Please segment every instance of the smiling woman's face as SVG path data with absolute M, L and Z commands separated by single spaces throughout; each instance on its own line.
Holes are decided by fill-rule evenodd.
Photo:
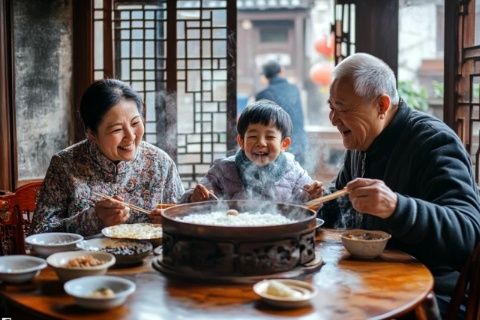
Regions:
M 95 142 L 101 151 L 106 157 L 115 162 L 122 161 L 129 161 L 134 159 L 138 145 L 140 144 L 144 133 L 144 124 L 135 102 L 131 100 L 122 100 L 110 109 L 104 116 L 99 125 L 96 133 L 90 130 L 87 131 L 89 138 Z
M 329 117 L 332 124 L 337 127 L 342 136 L 344 147 L 349 150 L 367 150 L 370 145 L 383 129 L 382 122 L 379 117 L 380 114 L 376 99 L 372 101 L 367 102 L 355 94 L 352 81 L 348 78 L 342 78 L 334 81 L 330 89 L 330 99 L 329 97 L 330 112 Z

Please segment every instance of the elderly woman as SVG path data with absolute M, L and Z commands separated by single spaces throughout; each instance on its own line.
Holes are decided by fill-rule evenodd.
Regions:
M 462 266 L 480 238 L 480 201 L 472 171 L 470 158 L 456 134 L 446 125 L 438 119 L 411 109 L 397 95 L 395 74 L 384 62 L 370 55 L 357 53 L 342 61 L 334 70 L 334 78 L 330 91 L 330 121 L 341 133 L 344 145 L 347 150 L 343 165 L 334 182 L 333 190 L 347 188 L 350 197 L 324 205 L 319 214 L 325 218 L 330 226 L 353 228 L 380 229 L 392 234 L 390 245 L 409 253 L 424 263 L 431 271 L 435 278 L 435 290 L 441 310 L 445 310 Z
M 164 151 L 142 140 L 144 129 L 142 114 L 143 105 L 138 93 L 126 84 L 118 80 L 109 79 L 95 82 L 86 91 L 81 99 L 80 114 L 86 129 L 87 139 L 76 144 L 54 155 L 46 174 L 32 222 L 31 233 L 59 231 L 74 232 L 87 236 L 100 232 L 103 227 L 124 223 L 149 222 L 159 215 L 158 203 L 176 202 L 184 192 L 182 184 L 174 162 Z M 150 215 L 136 211 L 125 206 L 122 201 L 152 211 Z M 99 198 L 95 193 L 101 193 L 111 196 L 116 200 Z

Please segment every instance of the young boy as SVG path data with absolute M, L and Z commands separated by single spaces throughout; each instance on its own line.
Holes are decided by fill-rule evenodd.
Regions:
M 260 199 L 284 202 L 303 202 L 322 195 L 322 184 L 318 181 L 313 181 L 302 167 L 294 160 L 293 155 L 285 152 L 291 144 L 292 123 L 288 114 L 274 102 L 267 100 L 261 100 L 251 104 L 243 111 L 238 120 L 237 127 L 237 139 L 240 149 L 234 156 L 216 160 L 205 176 L 195 188 L 187 191 L 182 198 L 182 202 L 195 202 L 208 200 L 216 197 L 227 200 L 250 199 Z

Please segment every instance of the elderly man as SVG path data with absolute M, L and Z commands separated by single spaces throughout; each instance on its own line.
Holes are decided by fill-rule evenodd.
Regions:
M 381 229 L 392 234 L 390 245 L 414 256 L 426 265 L 435 277 L 435 291 L 440 308 L 444 312 L 448 304 L 461 268 L 480 237 L 480 210 L 479 197 L 473 176 L 470 158 L 456 134 L 445 124 L 432 116 L 412 110 L 397 95 L 395 74 L 382 60 L 367 54 L 357 53 L 344 60 L 335 68 L 330 93 L 330 121 L 340 131 L 346 151 L 344 162 L 330 190 L 348 188 L 349 197 L 325 204 L 319 213 L 326 221 L 328 226 L 351 228 Z

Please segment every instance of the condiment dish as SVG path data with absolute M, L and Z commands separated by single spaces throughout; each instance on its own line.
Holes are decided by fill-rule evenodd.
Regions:
M 284 308 L 295 308 L 302 307 L 309 304 L 312 298 L 317 295 L 317 289 L 311 284 L 304 281 L 285 279 L 271 279 L 261 281 L 255 284 L 253 287 L 254 292 L 262 298 L 262 300 L 271 305 Z
M 88 276 L 68 281 L 64 285 L 64 289 L 67 294 L 75 298 L 77 304 L 85 308 L 99 310 L 104 310 L 113 308 L 121 305 L 126 302 L 127 297 L 135 291 L 136 287 L 132 281 L 116 276 Z M 100 294 L 99 296 L 98 292 L 108 292 L 108 294 Z

